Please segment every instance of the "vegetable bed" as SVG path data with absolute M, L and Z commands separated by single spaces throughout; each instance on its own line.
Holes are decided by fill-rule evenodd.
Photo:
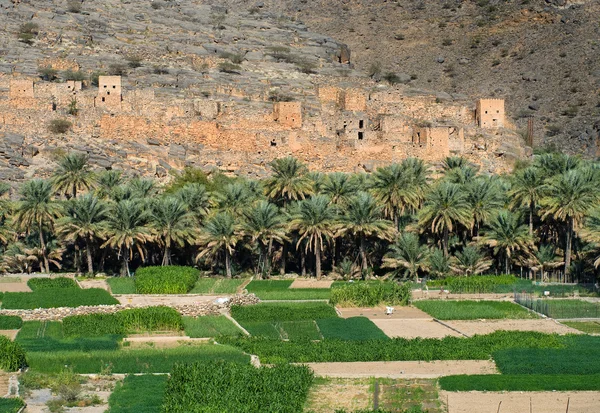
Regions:
M 261 300 L 328 300 L 330 296 L 331 290 L 324 288 L 311 288 L 307 289 L 289 288 L 293 282 L 293 280 L 254 280 L 247 285 L 246 289 L 249 293 L 253 293 L 258 296 Z
M 193 288 L 198 279 L 200 273 L 199 270 L 191 267 L 175 266 L 155 266 L 153 267 L 146 267 L 138 269 L 135 274 L 135 285 L 137 294 L 186 294 Z
M 193 338 L 203 338 L 221 336 L 237 336 L 243 332 L 230 320 L 226 316 L 220 316 L 187 317 L 183 317 L 183 321 L 186 335 Z
M 456 301 L 425 300 L 415 302 L 413 305 L 435 318 L 442 320 L 463 320 L 486 319 L 525 319 L 538 318 L 537 315 L 514 303 L 501 301 Z
M 314 320 L 324 318 L 337 317 L 337 313 L 333 307 L 325 303 L 316 302 L 314 303 L 263 303 L 247 306 L 231 306 L 231 314 L 239 323 L 246 322 L 283 321 Z
M 18 343 L 28 352 L 28 356 L 33 352 L 75 351 L 117 350 L 119 346 L 121 335 L 108 335 L 97 337 L 81 337 L 65 338 L 62 323 L 57 321 L 28 321 L 24 323 L 15 340 Z
M 600 390 L 600 374 L 592 375 L 581 375 L 568 374 L 564 375 L 462 375 L 441 377 L 439 380 L 440 387 L 444 390 L 449 391 L 596 391 Z
M 47 308 L 110 305 L 118 304 L 120 303 L 105 290 L 96 288 L 89 289 L 69 288 L 43 288 L 30 292 L 6 292 L 2 300 L 2 308 L 7 309 L 26 309 Z
M 109 407 L 106 413 L 160 413 L 168 376 L 164 375 L 150 375 L 134 376 L 130 375 L 125 378 L 122 383 L 118 383 L 115 388 L 108 401 Z

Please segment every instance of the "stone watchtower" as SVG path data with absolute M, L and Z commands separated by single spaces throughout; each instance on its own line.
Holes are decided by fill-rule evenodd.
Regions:
M 122 95 L 121 76 L 99 76 L 98 85 L 98 95 L 95 99 L 95 107 L 103 107 L 109 109 L 121 109 Z
M 476 112 L 477 125 L 482 128 L 495 128 L 504 127 L 505 123 L 505 112 L 504 99 L 481 99 L 477 101 Z

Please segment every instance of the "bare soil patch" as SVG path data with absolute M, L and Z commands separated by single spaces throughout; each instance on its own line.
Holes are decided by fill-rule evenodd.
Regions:
M 299 279 L 295 279 L 292 283 L 289 288 L 296 288 L 300 289 L 305 288 L 318 288 L 327 289 L 331 288 L 333 281 L 329 280 L 321 280 Z
M 412 291 L 412 300 L 431 299 L 439 299 L 470 300 L 492 300 L 511 301 L 515 298 L 513 293 L 482 293 L 466 294 L 442 293 L 438 290 L 431 290 L 429 291 L 417 289 Z
M 424 320 L 432 320 L 432 317 L 426 313 L 412 306 L 404 306 L 402 307 L 394 307 L 394 312 L 390 315 L 385 315 L 386 309 L 385 307 L 368 308 L 338 308 L 337 310 L 341 313 L 341 317 L 346 318 L 361 316 L 366 317 L 372 320 L 383 319 L 401 319 Z
M 30 292 L 32 291 L 29 287 L 26 282 L 7 282 L 5 283 L 0 283 L 0 292 Z
M 427 338 L 442 338 L 446 336 L 453 336 L 460 337 L 460 334 L 431 319 L 429 320 L 419 320 L 385 319 L 372 319 L 373 323 L 383 331 L 388 337 L 400 337 L 410 339 L 418 337 Z
M 0 335 L 5 336 L 12 340 L 14 340 L 19 331 L 20 330 L 16 330 L 12 329 L 14 330 L 0 330 Z
M 85 280 L 79 281 L 79 285 L 84 289 L 97 288 L 103 289 L 107 291 L 110 291 L 108 284 L 105 279 L 99 279 L 97 280 Z
M 124 338 L 123 341 L 129 343 L 128 348 L 144 348 L 148 347 L 159 348 L 172 348 L 181 346 L 182 345 L 205 343 L 211 339 L 195 338 L 191 338 L 188 336 L 174 336 L 172 332 L 170 336 L 152 335 L 135 335 Z
M 192 295 L 147 295 L 126 294 L 115 296 L 121 304 L 127 304 L 151 306 L 158 306 L 165 305 L 163 306 L 182 305 L 190 305 L 215 301 L 220 296 Z M 226 295 L 221 296 L 225 297 Z
M 549 319 L 524 319 L 520 320 L 479 320 L 459 321 L 455 320 L 443 322 L 469 336 L 477 334 L 488 334 L 499 330 L 518 331 L 534 331 L 547 333 L 570 334 L 581 334 L 579 330 L 574 329 Z
M 362 409 L 366 409 L 372 406 L 373 396 L 369 379 L 352 379 L 336 378 L 327 380 L 312 386 L 309 392 L 306 404 L 306 410 L 317 413 L 333 413 L 339 409 L 344 409 L 347 411 L 353 411 Z
M 568 401 L 569 403 L 568 413 L 589 413 L 598 411 L 600 404 L 600 392 L 481 392 L 447 392 L 441 391 L 440 396 L 442 401 L 448 404 L 448 413 L 496 413 L 501 402 L 500 413 L 523 413 L 530 412 L 530 402 L 532 413 L 565 413 Z
M 449 375 L 468 374 L 498 374 L 495 364 L 492 360 L 445 360 L 428 362 L 414 361 L 370 362 L 350 362 L 328 363 L 307 363 L 317 376 L 326 377 L 363 378 L 372 377 L 409 379 L 410 378 L 435 378 Z

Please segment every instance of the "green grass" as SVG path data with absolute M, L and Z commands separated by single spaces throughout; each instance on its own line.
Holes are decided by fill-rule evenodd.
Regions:
M 0 398 L 0 413 L 17 413 L 24 405 L 23 399 L 17 398 Z
M 143 375 L 141 376 L 127 376 L 122 383 L 118 383 L 115 388 L 108 401 L 109 407 L 106 413 L 161 413 L 161 406 L 165 391 L 168 376 L 164 375 Z
M 339 287 L 332 288 L 330 298 L 330 303 L 337 306 L 344 307 L 373 307 L 381 305 L 407 305 L 410 301 L 412 290 L 412 285 L 408 282 L 400 284 L 393 282 L 379 282 L 377 283 L 347 283 Z
M 316 322 L 312 320 L 305 320 L 303 321 L 290 321 L 277 323 L 276 326 L 280 329 L 282 338 L 292 340 L 319 340 L 323 338 L 319 331 Z
M 107 283 L 108 283 L 113 294 L 136 294 L 135 281 L 132 277 L 112 277 L 107 279 Z
M 209 278 L 200 278 L 195 284 L 193 288 L 190 292 L 190 294 L 234 294 L 238 291 L 236 290 L 246 281 L 243 279 Z
M 600 318 L 600 303 L 592 303 L 581 300 L 572 300 L 566 299 L 562 300 L 558 299 L 538 299 L 532 301 L 528 300 L 519 302 L 523 305 L 549 317 L 557 319 L 582 318 Z
M 317 324 L 322 335 L 326 339 L 355 340 L 362 340 L 379 339 L 386 340 L 388 338 L 372 321 L 365 317 L 353 317 L 348 319 L 338 318 L 334 318 L 317 320 Z
M 97 337 L 85 337 L 65 338 L 63 332 L 63 326 L 61 322 L 55 321 L 25 321 L 15 340 L 18 343 L 28 352 L 28 356 L 33 352 L 75 351 L 117 350 L 121 336 L 117 335 L 108 335 Z
M 75 280 L 71 278 L 61 277 L 56 278 L 32 278 L 28 280 L 27 284 L 31 289 L 33 291 L 44 289 L 71 288 L 79 288 L 79 287 Z
M 239 322 L 286 321 L 311 320 L 326 318 L 337 317 L 337 313 L 333 307 L 325 303 L 317 302 L 309 303 L 264 303 L 248 306 L 232 306 L 231 311 L 232 316 Z
M 33 292 L 6 292 L 2 300 L 2 308 L 7 309 L 26 309 L 47 308 L 88 306 L 117 304 L 120 303 L 105 290 L 96 288 L 90 289 L 68 288 L 49 288 L 47 289 L 39 289 Z
M 73 368 L 73 372 L 80 374 L 121 373 L 125 374 L 138 373 L 169 373 L 175 364 L 182 363 L 205 362 L 211 360 L 224 360 L 242 363 L 249 363 L 249 357 L 233 347 L 209 344 L 193 346 L 184 346 L 168 349 L 144 349 L 136 350 L 124 349 L 117 351 L 99 351 L 89 352 L 79 351 L 57 352 L 36 352 L 28 353 L 28 360 L 30 368 L 33 372 L 46 373 L 58 373 L 66 367 Z
M 180 266 L 152 266 L 138 269 L 135 274 L 135 285 L 137 294 L 186 294 L 193 288 L 198 279 L 200 273 L 198 269 L 190 267 Z
M 596 321 L 586 321 L 584 322 L 563 322 L 563 324 L 588 334 L 600 334 L 600 322 Z
M 439 380 L 440 387 L 444 390 L 449 391 L 596 391 L 600 390 L 600 374 L 592 375 L 576 375 L 572 374 L 558 375 L 545 375 L 539 374 L 537 375 L 463 375 L 442 377 Z
M 260 337 L 273 339 L 277 340 L 281 339 L 281 332 L 277 326 L 276 327 L 277 322 L 245 322 L 241 325 L 253 336 L 256 337 Z
M 293 280 L 254 280 L 247 285 L 246 288 L 247 292 L 256 294 L 261 300 L 328 300 L 331 293 L 331 289 L 321 289 L 315 288 L 305 289 L 289 288 L 293 282 Z
M 219 316 L 187 317 L 183 317 L 183 321 L 186 335 L 193 338 L 201 338 L 221 336 L 237 336 L 243 332 L 231 321 L 226 317 L 221 315 Z
M 437 319 L 444 320 L 463 320 L 486 319 L 525 319 L 538 318 L 534 313 L 530 312 L 518 305 L 510 302 L 498 301 L 450 301 L 430 300 L 416 301 L 413 305 Z
M 22 319 L 18 316 L 0 315 L 0 330 L 8 330 L 17 329 L 21 328 L 21 327 L 23 323 Z

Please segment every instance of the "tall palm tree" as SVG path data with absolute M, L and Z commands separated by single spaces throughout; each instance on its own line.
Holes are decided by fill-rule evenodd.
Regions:
M 40 247 L 42 251 L 43 262 L 45 271 L 49 273 L 49 266 L 47 248 L 44 233 L 45 229 L 52 229 L 55 221 L 59 214 L 59 208 L 57 203 L 52 200 L 52 186 L 50 182 L 45 180 L 34 179 L 22 185 L 20 193 L 20 201 L 17 203 L 14 220 L 18 229 L 31 233 L 31 231 L 37 231 L 39 236 Z
M 526 256 L 530 255 L 535 249 L 533 237 L 529 233 L 526 225 L 522 225 L 520 216 L 507 210 L 501 210 L 491 219 L 485 232 L 480 238 L 480 242 L 493 248 L 495 254 L 501 254 L 504 258 L 504 266 L 505 274 L 509 274 L 511 260 L 517 253 Z
M 148 199 L 155 195 L 158 192 L 155 184 L 154 180 L 150 179 L 136 177 L 129 182 L 128 185 L 132 194 L 132 196 L 143 200 Z
M 129 262 L 133 257 L 134 248 L 138 252 L 142 260 L 144 260 L 145 254 L 144 244 L 152 240 L 152 236 L 150 230 L 147 226 L 148 215 L 147 211 L 139 200 L 123 200 L 116 203 L 109 209 L 105 223 L 104 234 L 106 241 L 102 246 L 103 248 L 108 247 L 118 249 L 119 255 L 122 259 L 122 264 L 121 275 L 130 276 L 129 266 Z
M 90 189 L 94 182 L 93 176 L 88 161 L 88 155 L 79 153 L 68 153 L 59 160 L 59 165 L 53 175 L 53 181 L 55 189 L 59 192 L 63 193 L 68 197 L 76 198 L 78 190 L 85 189 Z
M 242 217 L 247 208 L 251 205 L 254 200 L 254 196 L 247 186 L 242 182 L 237 182 L 228 184 L 219 191 L 213 193 L 216 206 L 221 212 L 226 212 L 232 215 L 233 217 L 238 218 Z
M 596 208 L 590 213 L 585 222 L 585 226 L 581 229 L 580 234 L 583 239 L 592 244 L 596 248 L 600 248 L 600 208 Z M 600 266 L 600 256 L 598 256 L 594 262 L 594 266 L 596 267 Z
M 194 215 L 197 224 L 200 224 L 206 215 L 208 215 L 210 208 L 210 199 L 209 194 L 204 185 L 197 183 L 188 183 L 179 189 L 174 195 L 184 203 L 188 211 Z
M 94 239 L 100 236 L 102 229 L 102 225 L 107 213 L 107 206 L 103 203 L 94 195 L 88 193 L 83 196 L 77 198 L 73 198 L 64 205 L 65 212 L 63 217 L 58 220 L 57 225 L 58 230 L 62 237 L 65 241 L 76 243 L 83 239 L 86 248 L 88 273 L 93 275 L 92 246 Z
M 430 227 L 432 233 L 442 235 L 442 243 L 444 255 L 448 257 L 448 244 L 449 234 L 458 225 L 469 226 L 472 221 L 472 213 L 466 195 L 459 185 L 446 182 L 440 182 L 428 193 L 423 207 L 419 212 L 419 225 L 423 227 Z
M 450 271 L 449 258 L 445 256 L 442 250 L 437 248 L 433 248 L 430 252 L 428 256 L 429 260 L 428 268 L 429 266 L 429 273 L 432 277 L 437 278 L 445 277 Z
M 512 184 L 509 193 L 509 197 L 512 201 L 510 202 L 511 207 L 519 206 L 528 208 L 529 216 L 529 234 L 533 237 L 533 221 L 535 212 L 547 188 L 544 182 L 544 176 L 539 168 L 529 167 L 518 171 L 512 177 Z
M 454 256 L 450 258 L 450 268 L 457 274 L 466 276 L 473 275 L 477 275 L 482 273 L 491 267 L 492 263 L 492 260 L 488 259 L 486 255 L 481 252 L 477 246 L 468 245 L 464 247 L 462 251 L 458 252 Z
M 245 213 L 245 219 L 242 228 L 243 233 L 251 238 L 251 242 L 257 244 L 259 249 L 259 260 L 256 273 L 258 279 L 270 275 L 270 270 L 272 243 L 275 242 L 283 243 L 287 238 L 286 233 L 286 221 L 283 214 L 280 213 L 279 208 L 275 205 L 266 201 L 260 201 Z
M 394 268 L 398 273 L 402 271 L 406 278 L 411 278 L 416 280 L 418 275 L 418 270 L 426 270 L 428 267 L 429 250 L 426 245 L 419 243 L 419 238 L 415 233 L 405 232 L 399 235 L 395 243 L 390 246 L 388 251 L 383 258 L 383 268 Z
M 531 258 L 527 261 L 533 273 L 533 277 L 535 280 L 535 272 L 539 270 L 541 271 L 541 276 L 540 281 L 548 281 L 548 275 L 547 277 L 548 270 L 560 267 L 564 265 L 564 260 L 560 256 L 556 254 L 556 248 L 551 245 L 541 245 Z
M 576 169 L 580 166 L 581 162 L 580 158 L 561 153 L 544 153 L 536 158 L 534 162 L 534 167 L 540 170 L 544 178 L 549 178 L 556 175 L 565 173 L 570 170 Z
M 597 206 L 599 198 L 598 183 L 592 170 L 584 169 L 571 169 L 564 173 L 556 176 L 549 181 L 547 196 L 542 199 L 542 204 L 544 212 L 542 218 L 551 216 L 560 221 L 564 222 L 566 226 L 565 239 L 565 276 L 569 274 L 571 262 L 572 240 L 576 227 L 581 223 L 591 209 Z
M 456 184 L 464 185 L 476 179 L 477 174 L 477 170 L 473 167 L 469 165 L 459 167 L 450 169 L 445 171 L 445 175 L 444 179 L 448 182 Z
M 99 198 L 104 199 L 111 198 L 113 190 L 118 187 L 123 183 L 121 171 L 113 170 L 109 170 L 101 173 L 96 177 L 96 194 Z
M 334 236 L 335 229 L 335 212 L 330 204 L 330 200 L 326 197 L 318 194 L 317 196 L 300 201 L 297 210 L 290 223 L 291 229 L 298 231 L 300 236 L 297 243 L 297 247 L 306 240 L 305 251 L 313 251 L 315 255 L 315 267 L 316 277 L 320 280 L 322 275 L 321 268 L 321 257 L 323 249 L 323 241 Z
M 226 274 L 228 278 L 232 278 L 231 257 L 235 251 L 235 247 L 239 240 L 239 235 L 238 228 L 234 221 L 232 215 L 226 212 L 219 212 L 207 220 L 206 224 L 202 229 L 198 240 L 200 245 L 205 248 L 196 256 L 196 261 L 207 255 L 216 255 L 222 250 L 225 255 L 225 264 Z
M 353 198 L 349 202 L 341 218 L 339 234 L 344 234 L 349 233 L 358 240 L 360 257 L 361 257 L 361 270 L 366 271 L 368 262 L 367 255 L 367 239 L 371 237 L 388 240 L 392 239 L 395 232 L 395 228 L 390 221 L 383 219 L 382 214 L 382 208 L 378 206 L 376 201 L 373 196 L 364 192 L 360 192 Z
M 495 180 L 484 177 L 480 177 L 468 183 L 465 187 L 468 201 L 470 205 L 473 217 L 473 235 L 477 236 L 481 226 L 490 220 L 493 214 L 503 207 L 504 203 L 502 190 Z
M 340 206 L 345 206 L 356 193 L 358 189 L 358 182 L 352 175 L 335 171 L 334 173 L 327 174 L 321 187 L 321 193 L 331 199 L 332 204 Z
M 465 167 L 469 165 L 469 164 L 468 160 L 462 157 L 458 156 L 450 156 L 445 158 L 442 162 L 442 168 L 444 172 L 451 171 L 449 170 Z
M 171 250 L 174 245 L 184 246 L 186 242 L 190 242 L 193 238 L 195 227 L 195 221 L 192 213 L 188 212 L 184 203 L 176 197 L 165 197 L 159 199 L 153 204 L 150 219 L 150 223 L 160 243 L 163 247 L 163 254 L 162 265 L 166 266 L 171 264 Z

